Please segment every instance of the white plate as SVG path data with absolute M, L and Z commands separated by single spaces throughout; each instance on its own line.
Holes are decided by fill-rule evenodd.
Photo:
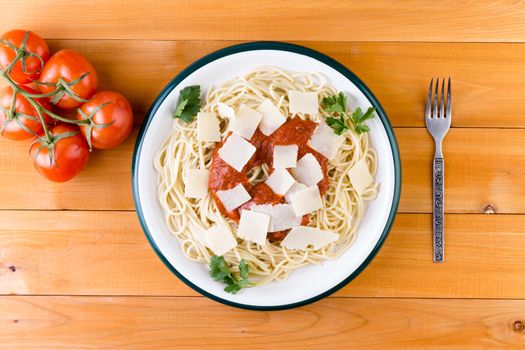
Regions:
M 320 299 L 343 287 L 363 270 L 379 250 L 391 227 L 398 206 L 401 178 L 399 154 L 395 137 L 385 112 L 364 83 L 346 68 L 327 56 L 303 47 L 289 44 L 272 42 L 255 42 L 226 48 L 213 53 L 193 63 L 170 82 L 157 98 L 150 109 L 139 133 L 133 158 L 133 191 L 137 213 L 147 238 L 160 258 L 176 276 L 198 292 L 222 303 L 243 308 L 265 310 L 290 308 L 306 304 Z M 206 265 L 187 260 L 182 253 L 176 238 L 169 232 L 164 220 L 164 214 L 157 198 L 157 173 L 153 165 L 154 155 L 172 129 L 172 112 L 175 108 L 180 89 L 190 85 L 201 85 L 204 90 L 211 86 L 215 86 L 241 75 L 256 67 L 269 65 L 292 71 L 321 72 L 337 90 L 348 94 L 350 106 L 364 109 L 374 106 L 379 117 L 369 121 L 371 141 L 378 154 L 378 170 L 376 179 L 380 187 L 379 196 L 367 205 L 365 216 L 359 227 L 356 242 L 338 259 L 327 261 L 321 265 L 309 266 L 293 271 L 287 280 L 243 290 L 237 294 L 229 294 L 223 291 L 224 285 L 211 280 Z

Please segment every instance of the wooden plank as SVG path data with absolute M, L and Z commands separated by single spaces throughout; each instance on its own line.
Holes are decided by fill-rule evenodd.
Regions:
M 338 60 L 351 69 L 367 83 L 383 105 L 395 126 L 424 126 L 423 111 L 430 78 L 434 76 L 452 76 L 454 86 L 453 127 L 525 127 L 525 119 L 521 117 L 525 98 L 525 45 L 511 44 L 459 43 L 406 43 L 316 42 L 299 42 L 304 45 L 320 51 Z M 88 56 L 97 69 L 101 78 L 101 89 L 113 89 L 121 92 L 131 100 L 136 114 L 136 123 L 140 123 L 151 103 L 170 79 L 195 60 L 211 52 L 236 43 L 221 41 L 140 41 L 114 40 L 50 40 L 50 46 L 53 51 L 70 46 Z M 505 64 L 500 64 L 497 57 L 505 57 Z
M 52 0 L 42 1 L 22 0 L 14 1 L 2 0 L 0 4 L 4 14 L 0 29 L 0 33 L 12 28 L 30 28 L 49 38 L 113 39 L 244 40 L 318 40 L 329 41 L 342 40 L 365 41 L 429 41 L 522 42 L 525 37 L 525 14 L 521 5 L 510 1 L 487 2 L 427 1 L 409 1 L 394 3 L 387 0 L 378 0 L 363 2 L 336 2 L 328 0 L 306 1 L 286 0 L 277 2 L 256 0 L 233 2 L 207 0 L 157 1 L 154 6 L 147 0 L 128 1 L 124 0 L 76 3 L 73 7 L 68 0 Z
M 44 349 L 72 348 L 79 349 L 227 349 L 303 349 L 308 348 L 339 349 L 343 348 L 362 349 L 376 348 L 385 349 L 518 349 L 524 346 L 523 318 L 524 300 L 469 300 L 343 299 L 332 298 L 298 309 L 276 312 L 254 312 L 230 308 L 203 298 L 89 297 L 41 297 L 0 297 L 0 319 L 3 325 L 0 329 L 0 340 L 3 346 L 13 350 L 33 348 Z
M 174 277 L 153 252 L 142 232 L 134 212 L 50 212 L 0 211 L 0 294 L 109 295 L 157 295 L 196 296 L 195 292 Z M 446 215 L 446 264 L 434 264 L 431 259 L 431 214 L 400 214 L 386 243 L 369 267 L 353 282 L 335 295 L 342 296 L 453 298 L 525 298 L 525 273 L 521 265 L 525 257 L 525 243 L 523 231 L 525 216 L 503 215 Z
M 444 140 L 445 178 L 445 207 L 447 212 L 462 213 L 482 213 L 489 204 L 499 213 L 525 213 L 525 189 L 522 185 L 525 168 L 525 160 L 522 146 L 525 141 L 525 130 L 509 129 L 451 129 Z M 401 128 L 394 130 L 400 146 L 403 175 L 400 212 L 432 212 L 431 193 L 432 187 L 431 166 L 434 153 L 434 142 L 426 129 Z
M 28 153 L 30 141 L 13 141 L 0 138 L 0 173 L 6 186 L 0 186 L 0 208 L 5 209 L 78 209 L 101 210 L 130 210 L 134 208 L 131 190 L 131 160 L 135 139 L 137 133 L 135 129 L 129 138 L 121 145 L 111 150 L 101 151 L 93 151 L 88 164 L 81 174 L 67 183 L 54 183 L 42 177 L 34 168 L 32 160 Z
M 525 168 L 525 130 L 495 129 L 469 129 L 457 128 L 451 130 L 444 141 L 446 193 L 445 210 L 450 213 L 482 213 L 487 205 L 493 206 L 498 213 L 525 213 L 525 189 L 522 185 Z M 70 182 L 61 184 L 51 183 L 36 173 L 27 154 L 28 142 L 13 142 L 0 138 L 0 172 L 4 184 L 0 188 L 0 209 L 51 209 L 134 210 L 131 192 L 131 160 L 136 130 L 124 144 L 113 150 L 94 153 L 86 170 Z M 400 145 L 403 171 L 403 183 L 400 212 L 431 213 L 431 165 L 434 143 L 425 128 L 397 128 L 395 131 Z M 33 189 L 39 190 L 37 196 Z

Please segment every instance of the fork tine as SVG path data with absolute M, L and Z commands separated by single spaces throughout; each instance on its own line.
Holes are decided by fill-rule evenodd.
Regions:
M 438 116 L 438 92 L 439 82 L 439 78 L 436 78 L 435 93 L 434 92 L 433 107 L 433 113 L 432 117 L 435 118 L 439 117 Z
M 449 76 L 448 80 L 447 97 L 446 117 L 447 118 L 451 118 L 451 80 Z
M 430 84 L 427 101 L 425 113 L 425 118 L 427 118 L 427 119 L 431 117 L 431 109 L 432 95 L 433 79 L 432 77 Z
M 439 118 L 445 118 L 444 113 L 445 87 L 445 79 L 443 78 L 441 89 L 441 95 L 439 107 Z

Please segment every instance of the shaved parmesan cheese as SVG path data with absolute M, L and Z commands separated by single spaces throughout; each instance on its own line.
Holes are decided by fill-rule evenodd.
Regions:
M 204 234 L 207 247 L 212 250 L 215 255 L 220 256 L 226 253 L 237 246 L 237 242 L 230 231 L 229 228 L 223 225 L 216 224 L 205 231 Z
M 323 172 L 321 166 L 313 154 L 309 153 L 300 158 L 297 163 L 295 168 L 291 170 L 293 175 L 297 181 L 309 186 L 317 185 L 316 184 L 323 179 Z
M 217 191 L 216 193 L 226 210 L 230 212 L 247 202 L 251 199 L 251 197 L 242 184 L 238 184 L 238 185 L 231 189 L 222 191 Z
M 205 198 L 208 192 L 208 185 L 209 171 L 201 169 L 188 169 L 186 173 L 185 184 L 185 191 L 184 195 L 188 198 L 196 198 L 200 199 Z
M 298 145 L 275 145 L 273 151 L 273 168 L 292 168 L 296 167 L 298 151 Z
M 232 167 L 239 172 L 241 172 L 243 168 L 248 162 L 256 151 L 256 148 L 250 143 L 243 138 L 235 134 L 231 134 L 227 139 L 219 150 L 218 153 L 220 158 L 230 165 Z
M 342 135 L 336 135 L 331 127 L 327 125 L 324 121 L 321 121 L 315 130 L 312 134 L 310 139 L 307 145 L 324 156 L 329 160 L 334 159 L 339 149 L 344 142 L 346 138 Z
M 296 113 L 300 113 L 312 115 L 317 115 L 319 106 L 318 105 L 318 96 L 317 92 L 302 92 L 290 90 L 288 91 L 289 105 L 290 113 L 294 114 Z
M 253 135 L 259 124 L 262 118 L 262 114 L 244 104 L 241 104 L 237 113 L 236 117 L 233 119 L 231 128 L 233 132 L 249 140 Z
M 292 206 L 288 204 L 281 204 L 273 205 L 266 204 L 262 205 L 255 205 L 250 208 L 253 211 L 266 214 L 270 216 L 270 226 L 267 232 L 275 232 L 284 230 L 299 226 L 301 224 L 302 218 L 296 216 Z
M 293 228 L 287 235 L 280 245 L 286 248 L 293 250 L 306 250 L 310 246 L 317 250 L 329 244 L 338 240 L 339 236 L 338 234 L 328 231 L 321 230 L 317 228 L 302 226 Z
M 220 126 L 219 121 L 215 113 L 199 112 L 197 115 L 197 140 L 205 142 L 220 142 L 221 140 Z
M 221 102 L 218 102 L 217 104 L 218 108 L 218 112 L 220 117 L 230 119 L 234 119 L 235 117 L 235 112 L 233 108 L 226 104 Z
M 246 210 L 242 210 L 241 213 L 239 226 L 238 228 L 237 235 L 247 241 L 254 242 L 258 244 L 263 245 L 265 242 L 270 223 L 270 216 L 267 214 Z
M 301 190 L 303 190 L 307 188 L 307 186 L 301 183 L 297 182 L 295 182 L 285 195 L 285 198 L 288 203 L 291 203 L 291 195 Z
M 370 173 L 365 159 L 363 158 L 356 163 L 348 173 L 349 178 L 352 185 L 358 194 L 360 195 L 372 184 L 374 180 Z
M 290 195 L 290 201 L 293 207 L 296 216 L 301 216 L 317 210 L 323 207 L 322 199 L 320 195 L 319 188 L 315 185 L 298 191 Z
M 286 122 L 286 118 L 273 103 L 269 99 L 265 99 L 259 106 L 257 109 L 263 116 L 259 128 L 264 135 L 268 136 L 278 129 L 280 126 Z
M 265 182 L 272 190 L 275 194 L 284 195 L 288 191 L 295 182 L 295 180 L 286 169 L 280 168 L 275 169 Z

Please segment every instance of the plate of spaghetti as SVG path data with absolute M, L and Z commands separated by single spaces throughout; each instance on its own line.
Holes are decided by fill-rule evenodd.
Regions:
M 248 309 L 269 310 L 292 308 L 318 300 L 342 288 L 360 273 L 378 252 L 392 226 L 399 202 L 401 177 L 399 153 L 393 130 L 383 109 L 372 93 L 358 77 L 338 62 L 318 52 L 301 46 L 275 42 L 255 42 L 225 48 L 201 58 L 177 75 L 164 89 L 151 106 L 137 138 L 132 165 L 134 200 L 141 225 L 155 252 L 175 275 L 194 290 L 224 304 Z

